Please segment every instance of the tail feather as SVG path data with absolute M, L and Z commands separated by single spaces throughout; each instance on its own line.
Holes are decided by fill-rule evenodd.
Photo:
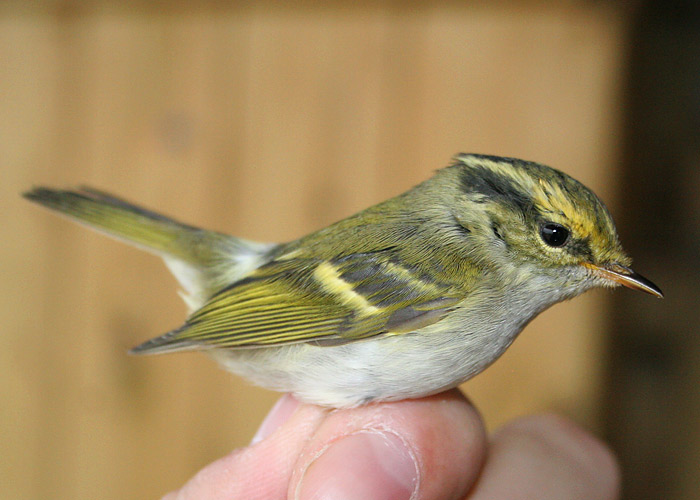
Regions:
M 183 224 L 167 217 L 137 206 L 118 198 L 91 188 L 82 188 L 76 191 L 60 190 L 39 187 L 23 194 L 25 198 L 65 215 L 79 222 L 152 252 L 193 262 L 201 259 L 202 255 L 193 255 L 192 249 L 185 244 L 183 234 L 198 232 L 197 228 Z
M 191 310 L 197 308 L 215 291 L 241 278 L 265 260 L 265 254 L 276 245 L 253 242 L 216 232 L 194 227 L 141 207 L 119 198 L 92 188 L 83 187 L 77 190 L 60 190 L 38 187 L 24 193 L 24 197 L 101 232 L 161 256 L 185 290 L 184 298 Z

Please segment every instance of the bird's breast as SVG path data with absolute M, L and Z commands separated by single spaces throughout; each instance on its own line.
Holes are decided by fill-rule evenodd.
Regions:
M 481 296 L 474 294 L 463 301 L 448 315 L 437 323 L 410 333 L 375 337 L 342 345 L 323 347 L 303 343 L 271 348 L 213 351 L 213 355 L 230 370 L 246 377 L 257 384 L 275 390 L 294 393 L 301 399 L 312 403 L 336 407 L 347 407 L 374 401 L 387 401 L 421 397 L 443 391 L 456 386 L 482 371 L 502 354 L 532 316 L 532 308 L 525 295 L 511 294 L 499 294 L 492 291 L 481 291 Z

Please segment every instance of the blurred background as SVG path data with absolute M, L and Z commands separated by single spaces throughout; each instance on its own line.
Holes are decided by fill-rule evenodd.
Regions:
M 0 313 L 3 345 L 0 351 L 0 498 L 153 498 L 178 486 L 205 464 L 248 442 L 278 395 L 245 384 L 197 353 L 141 358 L 126 355 L 127 348 L 179 325 L 186 317 L 174 280 L 158 259 L 55 217 L 20 199 L 19 193 L 35 185 L 96 186 L 194 224 L 262 241 L 291 240 L 418 184 L 460 151 L 520 157 L 556 166 L 591 186 L 610 206 L 635 267 L 667 292 L 663 301 L 626 290 L 596 291 L 548 310 L 533 322 L 498 363 L 462 388 L 482 411 L 490 430 L 519 415 L 545 411 L 564 413 L 608 440 L 622 459 L 626 500 L 700 498 L 700 341 L 697 334 L 700 252 L 700 13 L 697 2 L 498 1 L 456 2 L 383 1 L 350 3 L 204 2 L 39 1 L 0 3 L 0 273 Z

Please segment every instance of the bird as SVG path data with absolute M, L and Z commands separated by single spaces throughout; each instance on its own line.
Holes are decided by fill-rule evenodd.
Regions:
M 183 325 L 131 349 L 135 355 L 203 350 L 230 371 L 268 389 L 292 393 L 301 401 L 333 408 L 346 408 L 376 402 L 419 398 L 448 390 L 477 375 L 499 358 L 528 323 L 547 307 L 597 287 L 625 286 L 663 298 L 660 288 L 631 269 L 608 209 L 591 190 L 563 172 L 535 162 L 506 157 L 461 153 L 433 176 L 404 193 L 289 243 L 260 243 L 188 225 L 96 189 L 65 190 L 37 187 L 23 194 L 28 199 L 97 230 L 158 255 L 178 280 L 189 314 Z

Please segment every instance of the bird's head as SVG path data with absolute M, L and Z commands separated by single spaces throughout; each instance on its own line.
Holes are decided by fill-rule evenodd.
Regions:
M 453 216 L 466 228 L 479 223 L 480 237 L 486 241 L 490 250 L 502 257 L 500 261 L 511 263 L 523 275 L 544 276 L 549 278 L 552 286 L 563 286 L 562 295 L 574 295 L 591 287 L 622 285 L 661 297 L 662 293 L 658 287 L 629 268 L 631 260 L 622 249 L 613 221 L 607 209 L 595 194 L 581 183 L 559 171 L 537 163 L 510 158 L 468 154 L 459 154 L 451 168 L 452 176 L 457 182 L 460 195 Z M 473 214 L 482 214 L 480 221 L 473 220 Z

